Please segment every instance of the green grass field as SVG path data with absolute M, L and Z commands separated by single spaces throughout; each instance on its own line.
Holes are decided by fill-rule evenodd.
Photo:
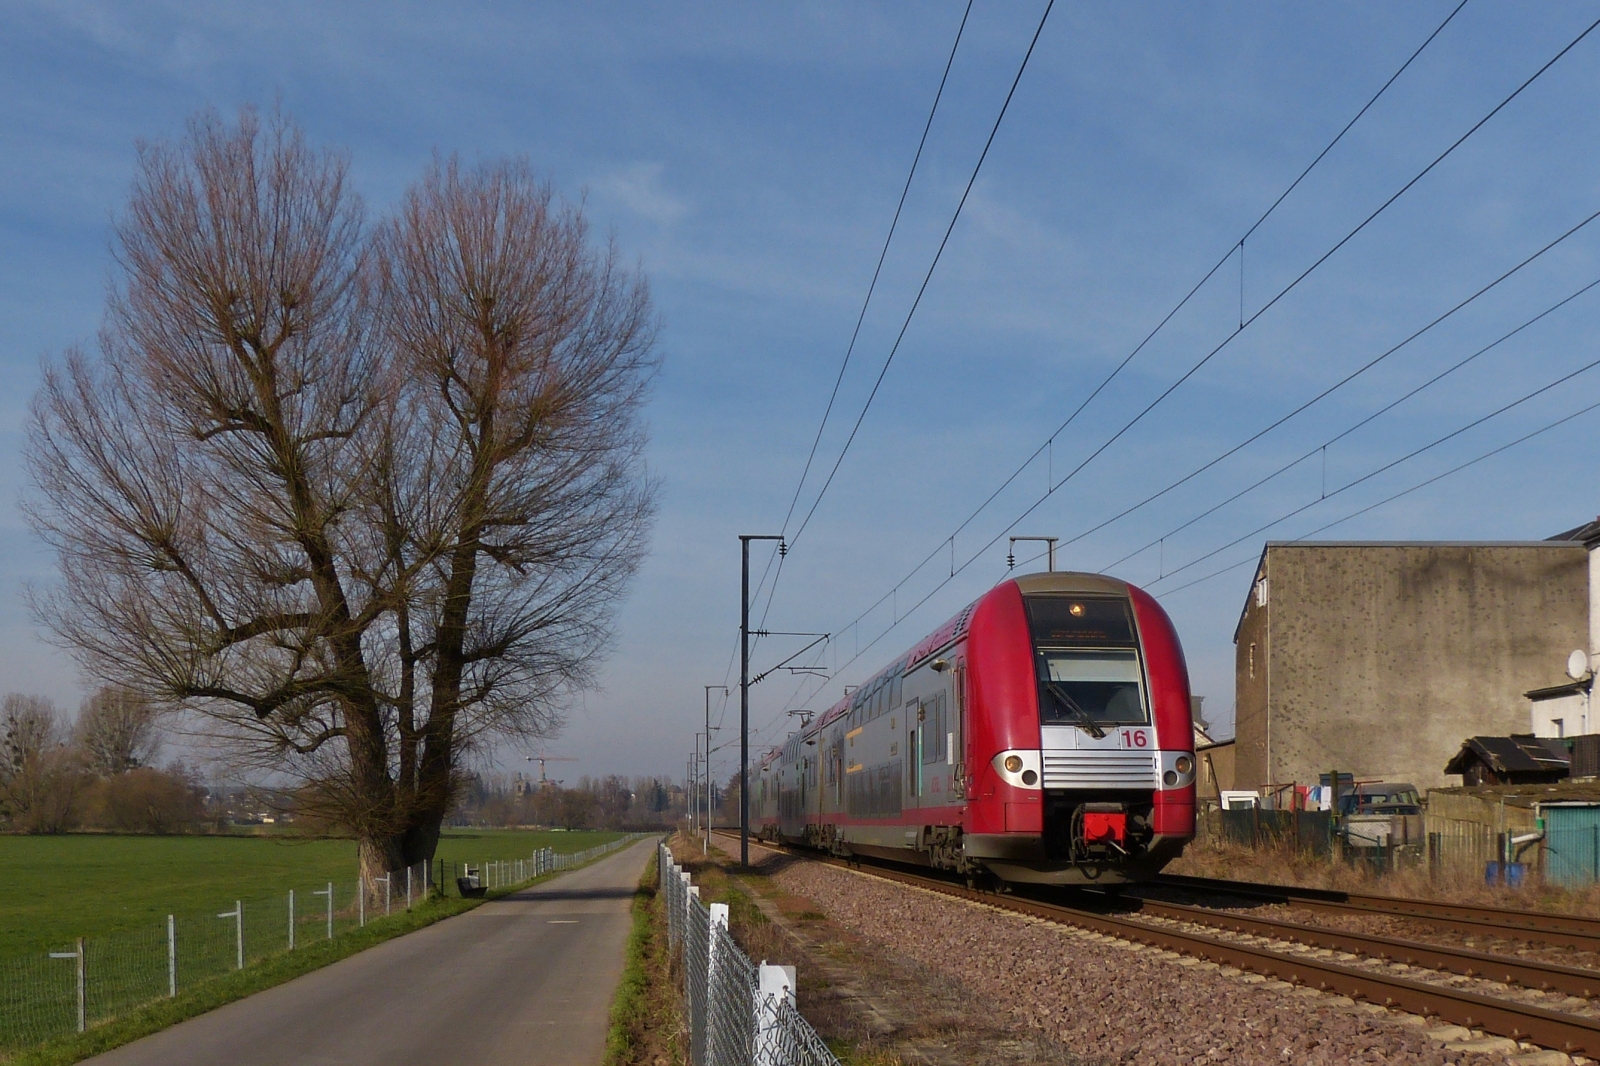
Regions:
M 231 907 L 234 899 L 274 899 L 296 889 L 302 916 L 321 904 L 308 894 L 331 879 L 352 894 L 356 871 L 355 843 L 349 840 L 299 839 L 292 836 L 135 836 L 76 834 L 61 836 L 0 836 L 0 956 L 68 947 L 75 936 L 98 937 L 127 930 L 164 930 L 167 913 L 183 918 L 207 917 Z M 503 830 L 449 830 L 442 839 L 435 857 L 451 864 L 527 858 L 537 847 L 570 853 L 613 840 L 618 833 Z

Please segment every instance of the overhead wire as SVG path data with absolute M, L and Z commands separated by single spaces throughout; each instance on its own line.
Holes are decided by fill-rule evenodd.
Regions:
M 1064 541 L 1062 547 L 1076 543 L 1134 513 L 1241 451 L 1374 368 L 1469 306 L 1600 218 L 1600 211 L 1596 211 L 1393 345 L 1266 426 L 1159 490 L 1150 494 L 1114 515 Z M 1279 471 L 1287 470 L 1360 428 L 1375 418 L 1446 377 L 1600 284 L 1597 279 L 1546 308 L 1514 329 L 1326 441 Z M 1230 498 L 1109 565 L 1115 566 L 1145 551 L 1237 498 Z
M 984 164 L 991 149 L 1054 5 L 1055 0 L 1047 0 L 1045 8 L 982 149 L 933 257 L 923 277 L 920 285 L 870 391 L 830 471 L 793 536 L 788 538 L 787 545 L 791 547 L 800 539 L 834 480 L 859 431 L 914 318 Z M 764 619 L 771 606 L 777 583 L 776 576 L 761 618 Z M 785 521 L 785 528 L 795 509 L 792 503 Z M 779 572 L 781 574 L 783 553 L 780 553 Z M 945 82 L 942 78 L 939 91 L 941 95 Z M 808 473 L 811 461 L 809 457 L 805 468 Z M 953 47 L 950 61 L 953 62 L 955 51 Z M 874 287 L 878 276 L 875 271 L 873 282 Z M 896 207 L 896 221 L 901 208 Z M 840 376 L 841 380 L 845 368 L 841 366 Z M 902 206 L 906 195 L 903 191 L 901 201 Z M 964 14 L 962 25 L 963 29 L 967 18 Z M 818 441 L 823 429 L 819 426 Z M 919 144 L 918 157 L 923 148 Z M 797 487 L 796 500 L 801 491 Z M 930 111 L 929 126 L 933 117 Z M 866 309 L 864 304 L 862 314 L 863 318 Z M 857 333 L 861 327 L 858 319 Z M 839 386 L 836 381 L 835 396 Z M 946 77 L 950 66 L 947 62 Z M 908 175 L 907 189 L 911 180 Z M 883 261 L 880 256 L 879 270 Z M 829 410 L 833 402 L 830 398 Z M 884 251 L 886 255 L 887 241 Z
M 973 5 L 973 0 L 968 0 L 951 48 L 910 167 L 904 183 L 846 351 L 794 493 L 780 529 L 786 531 L 802 492 L 862 328 L 867 311 L 870 305 L 923 152 Z
M 973 5 L 973 0 L 968 0 L 961 19 L 911 164 L 894 212 L 846 351 L 794 493 L 780 528 L 780 533 L 786 532 L 802 492 L 859 336 L 916 173 Z M 782 572 L 784 556 L 774 546 L 753 595 L 759 600 L 775 557 L 777 566 L 757 628 L 763 630 Z M 731 676 L 732 663 L 738 652 L 736 647 L 727 667 L 724 684 Z
M 1154 585 L 1188 569 L 1303 512 L 1374 478 L 1467 432 L 1476 427 L 1600 366 L 1600 359 L 1596 359 L 1430 442 L 1380 466 L 1369 472 L 1265 524 L 1166 573 L 1149 586 Z
M 1480 463 L 1595 410 L 1600 408 L 1600 400 L 1456 466 L 1348 514 L 1294 539 L 1299 542 L 1401 498 Z M 1257 552 L 1248 557 L 1183 584 L 1164 591 L 1163 595 L 1167 597 L 1258 560 L 1261 554 Z
M 954 539 L 973 521 L 1042 454 L 1052 445 L 1056 437 L 1071 425 L 1082 412 L 1161 331 L 1186 307 L 1205 284 L 1243 247 L 1244 243 L 1276 210 L 1283 202 L 1304 180 L 1311 172 L 1348 133 L 1354 126 L 1375 104 L 1449 24 L 1466 5 L 1469 0 L 1461 0 L 1403 62 L 1362 106 L 1356 113 L 1284 189 L 1238 239 L 1229 246 L 1228 250 L 1162 318 L 1111 372 L 1051 434 L 1051 435 L 1008 476 L 1004 479 L 998 487 L 965 518 L 959 523 L 951 534 L 942 540 L 903 578 L 887 593 L 860 615 L 850 625 L 855 625 L 895 594 L 913 577 L 945 550 L 945 546 L 949 543 L 953 547 Z M 1014 527 L 1016 521 L 1022 521 L 1023 515 L 1006 528 Z M 957 573 L 952 563 L 951 579 Z M 1240 331 L 1247 327 L 1248 323 L 1241 322 Z M 1308 273 L 1321 263 L 1320 259 L 1317 264 L 1313 264 Z M 811 511 L 815 511 L 815 502 L 820 502 L 820 496 L 814 503 Z M 841 633 L 851 627 L 847 626 L 840 630 Z M 1327 254 L 1338 249 L 1337 246 Z
M 943 550 L 945 544 L 959 534 L 1029 467 L 1082 412 L 1192 299 L 1235 253 L 1342 139 L 1465 6 L 1468 0 L 1461 0 L 1345 125 L 1279 195 L 1245 232 L 1112 371 L 1043 442 L 981 503 L 912 571 L 913 575 Z
M 1556 63 L 1592 33 L 1600 24 L 1599 18 L 1591 23 L 1441 152 L 1397 190 L 1260 307 L 1246 318 L 1220 343 L 1213 348 L 1059 481 L 1054 483 L 1034 502 L 958 567 L 952 562 L 950 573 L 926 595 L 897 619 L 895 623 L 912 613 L 968 567 L 974 561 L 1041 505 L 1061 487 L 1136 425 L 1156 407 L 1269 310 L 1283 299 L 1434 169 L 1526 90 Z M 843 633 L 875 611 L 950 544 L 956 534 L 945 538 L 897 584 L 849 623 L 835 631 Z M 886 634 L 886 630 L 850 659 L 846 665 L 851 664 Z M 958 534 L 979 512 L 975 512 L 956 528 Z M 1225 259 L 1206 276 L 1212 276 Z M 1050 436 L 1057 436 L 1066 423 Z M 1042 445 L 1034 457 L 1044 450 Z M 1460 5 L 1450 15 L 1460 10 Z M 1415 58 L 1416 52 L 1407 62 Z
M 938 555 L 946 548 L 946 544 L 949 544 L 952 561 L 950 567 L 949 575 L 945 576 L 936 583 L 932 589 L 905 611 L 896 611 L 896 617 L 887 628 L 867 643 L 866 647 L 859 647 L 851 658 L 839 667 L 837 672 L 835 672 L 835 678 L 841 672 L 846 669 L 858 659 L 878 643 L 896 627 L 898 627 L 899 621 L 914 613 L 936 594 L 953 581 L 974 562 L 998 542 L 998 540 L 1004 536 L 1030 514 L 1056 491 L 1074 475 L 1099 455 L 1113 442 L 1123 435 L 1126 431 L 1143 418 L 1159 403 L 1192 375 L 1215 355 L 1242 331 L 1249 327 L 1254 322 L 1279 301 L 1311 274 L 1329 258 L 1347 243 L 1372 222 L 1399 198 L 1414 186 L 1441 162 L 1450 155 L 1459 147 L 1488 122 L 1505 107 L 1537 80 L 1545 72 L 1574 48 L 1579 43 L 1580 43 L 1600 26 L 1600 19 L 1595 19 L 1595 21 L 1590 23 L 1587 27 L 1569 42 L 1557 53 L 1536 70 L 1510 93 L 1487 113 L 1480 118 L 1464 133 L 1449 146 L 1439 154 L 1426 166 L 1401 187 L 1383 203 L 1370 214 L 1354 229 L 1350 230 L 1349 234 L 1344 235 L 1339 242 L 1323 254 L 1300 274 L 1288 285 L 1277 293 L 1273 298 L 1248 317 L 1242 320 L 1242 324 L 1238 330 L 1233 331 L 1221 344 L 1210 352 L 1183 376 L 1165 391 L 1158 395 L 1157 399 L 1145 408 L 1128 423 L 1108 440 L 1104 443 L 1090 456 L 1081 463 L 1060 482 L 1053 483 L 1046 491 L 1045 495 L 1041 496 L 1023 512 L 1014 519 L 1001 531 L 994 536 L 975 552 L 967 557 L 966 560 L 958 565 L 955 563 L 954 540 L 954 535 L 950 536 L 941 540 L 937 546 L 919 563 L 903 578 L 885 594 L 868 607 L 864 611 L 845 626 L 839 627 L 838 632 L 850 631 L 854 626 L 859 633 L 859 624 L 867 618 L 871 613 L 879 608 L 893 595 L 898 594 L 899 589 L 924 568 Z M 957 527 L 957 531 L 959 531 L 971 522 L 978 512 L 974 512 L 968 519 L 963 520 L 962 527 Z M 1451 12 L 1451 19 L 1457 11 L 1462 10 L 1460 5 Z M 1209 273 L 1214 274 L 1216 267 Z M 990 501 L 994 500 L 994 496 L 990 496 Z M 1038 454 L 1035 450 L 1035 459 Z M 1436 29 L 1434 35 L 1438 35 Z M 1431 34 L 1429 40 L 1433 40 Z M 989 501 L 986 501 L 985 508 Z M 1407 63 L 1410 64 L 1410 58 Z M 998 495 L 998 491 L 994 495 Z
M 1600 366 L 1599 358 L 1463 426 L 1328 493 L 1236 539 L 1165 574 L 1159 581 L 1168 578 L 1265 531 L 1272 527 L 1426 452 L 1580 375 Z M 1600 406 L 1597 403 L 1487 453 L 1459 467 L 1423 482 L 1390 498 L 1396 499 L 1453 473 L 1493 456 Z M 881 632 L 835 672 L 835 678 L 893 630 L 893 626 Z M 967 568 L 998 540 L 998 535 L 983 549 L 971 556 L 956 569 L 957 575 Z M 948 578 L 931 590 L 906 613 L 912 613 L 952 580 Z M 1206 580 L 1239 567 L 1251 560 L 1247 559 L 1230 565 L 1199 580 Z M 1346 521 L 1390 500 L 1385 500 L 1339 520 Z M 1163 595 L 1168 595 L 1190 585 L 1183 585 L 1167 591 Z M 1336 522 L 1312 532 L 1308 536 L 1340 523 Z M 1152 587 L 1158 582 L 1151 582 L 1146 587 Z M 1040 558 L 1046 553 L 1042 553 L 1032 558 Z
M 1257 310 L 1241 321 L 1240 326 L 1192 366 L 1137 414 L 1097 447 L 1020 517 L 1025 517 L 1057 489 L 1068 482 L 1135 426 L 1252 324 L 1279 302 L 1449 156 L 1595 29 L 1600 27 L 1598 18 L 1485 115 L 1350 231 Z
M 1326 455 L 1326 448 L 1361 428 L 1370 422 L 1535 324 L 1543 318 L 1600 285 L 1600 278 L 1587 284 L 1512 330 L 1480 348 L 1388 404 L 1295 459 L 1249 485 L 1138 549 L 1108 564 L 1105 569 L 1109 570 L 1135 557 L 1217 511 L 1321 452 Z
M 827 477 L 790 542 L 798 542 L 832 483 L 850 449 L 896 355 L 904 339 L 994 142 L 1054 5 L 1055 0 L 1048 1 L 977 161 L 926 272 L 864 404 Z

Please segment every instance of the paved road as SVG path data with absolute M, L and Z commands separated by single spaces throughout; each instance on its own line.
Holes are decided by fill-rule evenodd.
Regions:
M 601 1061 L 610 1004 L 623 967 L 631 897 L 656 844 L 650 838 L 581 869 L 400 938 L 87 1061 L 101 1066 L 411 1066 L 512 1066 L 596 1066 Z

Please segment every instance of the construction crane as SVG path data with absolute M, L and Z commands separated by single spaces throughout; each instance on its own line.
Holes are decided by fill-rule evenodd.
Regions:
M 546 763 L 550 761 L 580 761 L 572 757 L 539 756 L 530 755 L 526 757 L 526 761 L 538 762 L 540 774 L 539 779 L 541 787 L 549 783 L 546 774 Z

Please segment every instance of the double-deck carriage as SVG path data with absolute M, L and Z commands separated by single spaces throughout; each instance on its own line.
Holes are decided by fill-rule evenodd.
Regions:
M 1003 581 L 762 759 L 752 787 L 756 821 L 763 837 L 973 874 L 987 871 L 1004 880 L 1061 884 L 1114 883 L 1151 877 L 1195 835 L 1194 759 L 1189 687 L 1181 646 L 1168 616 L 1150 595 L 1122 581 L 1085 573 L 1044 573 Z

